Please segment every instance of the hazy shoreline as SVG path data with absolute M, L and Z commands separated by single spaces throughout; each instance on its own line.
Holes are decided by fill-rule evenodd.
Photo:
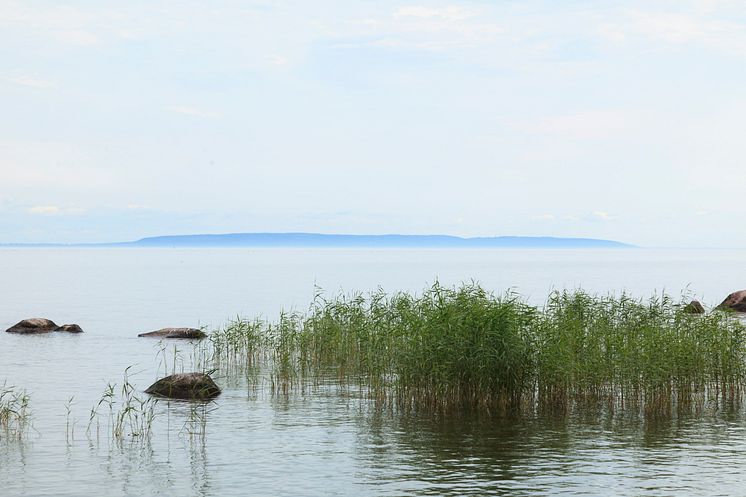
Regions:
M 633 245 L 617 241 L 587 238 L 503 236 L 487 237 L 462 237 L 447 235 L 401 235 L 395 234 L 365 235 L 304 233 L 234 233 L 224 234 L 173 235 L 142 238 L 136 241 L 91 243 L 0 243 L 0 247 L 40 248 L 110 248 L 114 247 L 125 248 L 189 247 L 200 248 L 411 248 L 417 249 L 428 248 L 623 248 L 638 248 Z

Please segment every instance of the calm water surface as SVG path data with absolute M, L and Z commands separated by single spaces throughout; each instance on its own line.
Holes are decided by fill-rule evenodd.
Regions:
M 746 487 L 746 419 L 739 413 L 708 409 L 699 415 L 652 422 L 598 411 L 574 413 L 561 419 L 537 415 L 517 419 L 436 419 L 379 412 L 356 392 L 330 384 L 285 396 L 272 394 L 264 381 L 256 389 L 229 378 L 216 378 L 224 390 L 218 401 L 203 408 L 184 402 L 158 402 L 150 443 L 135 441 L 111 442 L 105 415 L 86 433 L 90 412 L 109 383 L 122 384 L 124 370 L 130 367 L 129 381 L 141 391 L 168 368 L 189 369 L 192 359 L 189 344 L 169 345 L 164 353 L 157 341 L 136 338 L 137 333 L 167 326 L 221 326 L 234 315 L 276 317 L 282 309 L 306 309 L 318 287 L 330 292 L 377 289 L 419 291 L 436 279 L 447 285 L 474 279 L 499 293 L 513 287 L 533 303 L 541 304 L 551 289 L 582 287 L 593 292 L 626 291 L 642 298 L 665 289 L 676 296 L 686 288 L 707 305 L 715 305 L 731 291 L 746 287 L 746 253 L 733 251 L 615 250 L 491 250 L 154 250 L 0 249 L 0 327 L 4 329 L 26 317 L 46 316 L 60 323 L 79 323 L 87 333 L 80 335 L 17 336 L 0 332 L 0 381 L 25 388 L 31 397 L 33 428 L 23 441 L 0 439 L 0 496 L 196 495 L 200 496 L 275 495 L 741 495 Z

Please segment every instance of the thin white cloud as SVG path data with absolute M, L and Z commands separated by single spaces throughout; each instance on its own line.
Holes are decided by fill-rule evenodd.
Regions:
M 393 16 L 397 19 L 409 18 L 432 19 L 436 19 L 448 21 L 460 21 L 475 16 L 474 10 L 464 8 L 460 6 L 453 6 L 439 7 L 435 8 L 422 6 L 404 6 L 395 10 Z
M 221 114 L 216 112 L 206 111 L 192 107 L 188 106 L 175 106 L 167 109 L 171 112 L 195 117 L 204 118 L 217 118 L 221 117 Z
M 556 219 L 556 216 L 552 214 L 544 214 L 533 216 L 532 219 L 538 221 L 550 221 Z
M 616 19 L 600 23 L 595 34 L 612 42 L 620 44 L 625 43 L 651 41 L 672 44 L 699 44 L 730 51 L 742 52 L 746 51 L 746 24 L 732 21 L 729 17 L 716 17 L 693 11 L 669 12 L 631 10 L 625 12 Z
M 596 220 L 608 221 L 612 220 L 617 219 L 617 216 L 614 216 L 609 213 L 605 211 L 594 211 L 592 214 L 593 218 L 598 219 Z
M 27 209 L 27 213 L 34 215 L 45 215 L 49 216 L 64 215 L 81 215 L 85 213 L 85 209 L 77 207 L 62 207 L 54 205 L 42 205 L 36 206 Z
M 98 44 L 101 41 L 99 36 L 91 32 L 83 30 L 60 30 L 54 33 L 54 37 L 59 41 L 71 45 L 86 46 L 90 46 Z
M 269 55 L 266 57 L 266 61 L 270 64 L 274 66 L 283 66 L 287 65 L 289 61 L 288 58 L 281 55 L 275 55 Z
M 51 81 L 35 77 L 28 75 L 18 75 L 5 78 L 5 80 L 16 85 L 33 88 L 40 89 L 47 89 L 55 87 L 55 83 Z
M 60 207 L 56 206 L 35 206 L 28 209 L 27 211 L 29 214 L 40 215 L 56 215 L 60 213 Z
M 27 197 L 28 203 L 41 205 L 49 201 L 47 195 L 62 191 L 66 194 L 95 191 L 121 184 L 121 179 L 111 167 L 101 167 L 101 156 L 94 152 L 94 147 L 86 146 L 74 142 L 43 140 L 0 140 L 0 175 L 3 187 L 9 191 L 26 189 L 38 196 L 32 199 Z
M 735 35 L 743 37 L 746 33 L 744 25 L 727 21 L 703 19 L 692 15 L 664 13 L 636 12 L 634 24 L 640 32 L 663 40 L 672 43 L 688 43 L 697 41 L 708 43 L 720 43 Z
M 16 32 L 37 40 L 50 40 L 60 45 L 73 46 L 91 46 L 117 39 L 131 39 L 137 37 L 145 25 L 149 24 L 151 17 L 144 12 L 120 6 L 115 10 L 103 3 L 85 6 L 75 6 L 73 2 L 60 2 L 43 5 L 37 3 L 11 0 L 3 0 L 0 9 L 0 30 L 10 33 Z
M 531 133 L 554 135 L 569 139 L 582 140 L 592 140 L 614 138 L 634 128 L 634 123 L 639 122 L 641 118 L 637 116 L 631 111 L 611 109 L 609 110 L 595 110 L 575 112 L 566 114 L 544 116 L 530 121 L 518 121 L 512 124 L 515 129 Z
M 493 20 L 488 20 L 480 11 L 457 6 L 433 7 L 415 6 L 403 6 L 394 10 L 387 16 L 372 17 L 355 22 L 356 32 L 353 38 L 358 41 L 344 43 L 348 46 L 353 45 L 372 46 L 394 49 L 440 51 L 478 47 L 492 43 L 506 32 L 504 28 Z

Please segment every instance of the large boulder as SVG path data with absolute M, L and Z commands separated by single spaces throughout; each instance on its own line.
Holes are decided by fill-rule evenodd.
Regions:
M 75 324 L 66 324 L 59 326 L 49 319 L 41 318 L 33 318 L 23 320 L 6 330 L 5 332 L 23 334 L 39 334 L 53 332 L 83 333 L 83 331 L 79 325 Z
M 157 381 L 144 391 L 147 393 L 160 396 L 179 399 L 202 400 L 210 399 L 220 394 L 221 390 L 214 382 L 209 375 L 202 373 L 181 373 L 168 376 Z
M 692 300 L 691 302 L 682 308 L 682 312 L 689 314 L 704 314 L 705 310 L 704 306 L 697 300 Z
M 206 337 L 206 334 L 201 330 L 193 328 L 165 328 L 151 332 L 138 334 L 138 337 L 156 337 L 174 339 L 201 339 Z
M 6 330 L 8 333 L 31 334 L 35 334 L 46 333 L 55 331 L 59 326 L 49 319 L 41 318 L 32 318 L 23 320 L 16 324 Z
M 734 292 L 727 296 L 725 300 L 721 304 L 717 306 L 717 309 L 723 309 L 735 311 L 740 312 L 746 312 L 746 290 L 742 290 L 740 291 Z

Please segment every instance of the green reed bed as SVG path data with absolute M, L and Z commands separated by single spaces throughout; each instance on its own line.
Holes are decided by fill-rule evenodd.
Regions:
M 543 408 L 564 409 L 578 401 L 605 401 L 612 407 L 637 407 L 648 413 L 664 413 L 673 408 L 706 402 L 739 399 L 746 368 L 746 339 L 742 322 L 723 312 L 695 316 L 681 311 L 682 304 L 664 295 L 644 301 L 625 296 L 594 296 L 581 291 L 552 293 L 543 307 L 531 306 L 512 292 L 498 297 L 474 284 L 449 289 L 436 284 L 419 295 L 378 292 L 326 299 L 318 296 L 307 313 L 284 314 L 276 323 L 240 320 L 211 335 L 215 365 L 228 372 L 270 366 L 272 387 L 283 393 L 325 375 L 366 387 L 372 397 L 397 408 L 426 410 Z
M 547 404 L 566 405 L 569 400 L 580 397 L 605 397 L 619 402 L 640 405 L 650 412 L 671 409 L 672 403 L 687 404 L 702 398 L 732 399 L 739 394 L 746 369 L 746 342 L 742 323 L 726 313 L 718 312 L 700 316 L 681 312 L 682 305 L 665 296 L 639 301 L 624 295 L 617 297 L 595 297 L 579 291 L 552 294 L 532 329 L 535 383 L 540 400 Z

